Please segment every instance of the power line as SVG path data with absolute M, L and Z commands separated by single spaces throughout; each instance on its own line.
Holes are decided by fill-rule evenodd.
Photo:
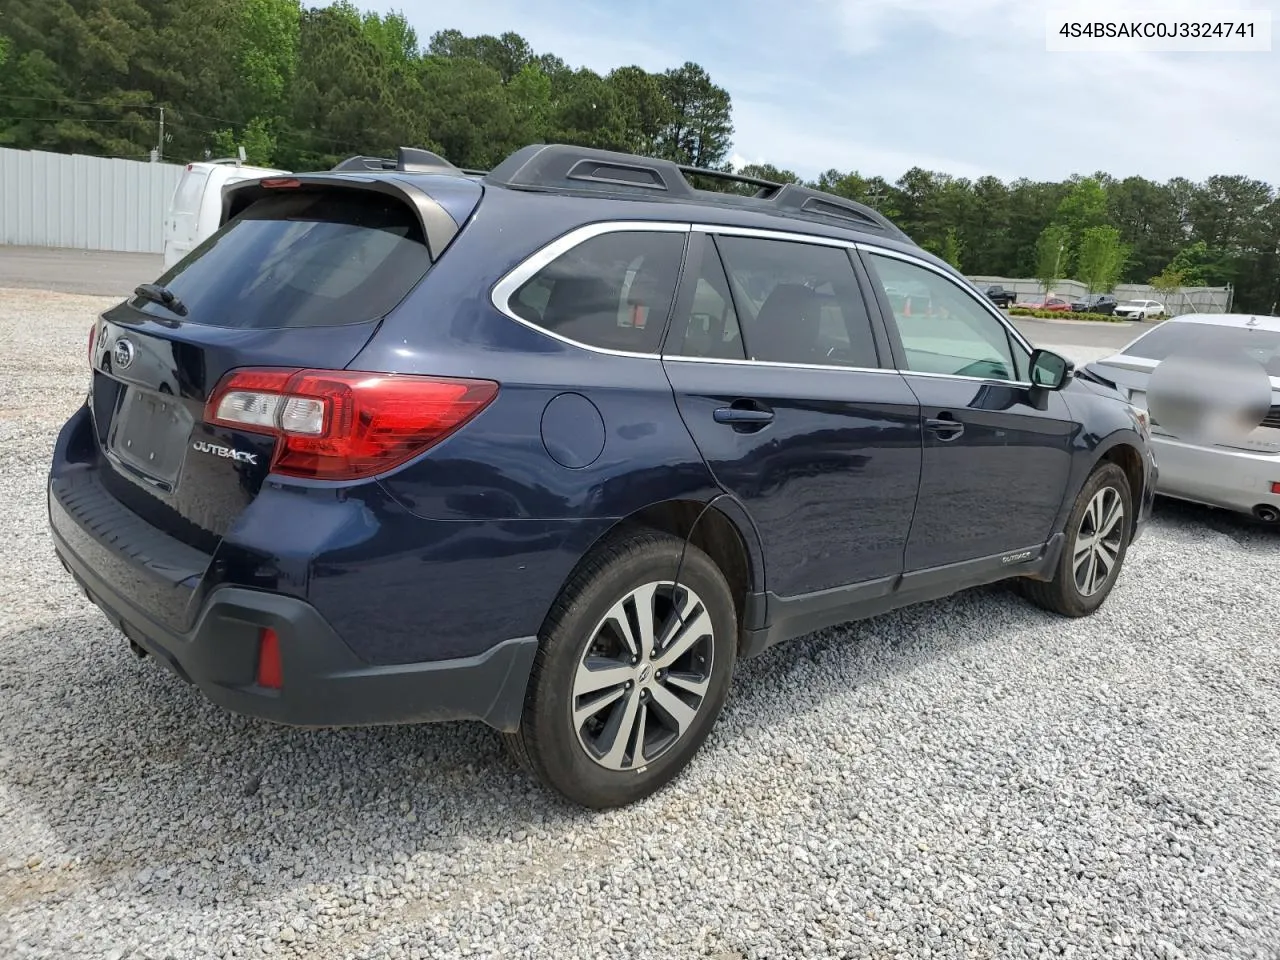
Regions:
M 13 100 L 26 100 L 50 103 L 61 103 L 85 105 L 107 106 L 116 108 L 145 109 L 159 110 L 160 106 L 143 103 L 123 103 L 105 99 L 93 100 L 87 100 L 68 98 L 57 98 L 4 94 L 0 99 Z
M 136 123 L 151 123 L 149 119 L 137 117 L 131 118 L 107 119 L 85 118 L 69 116 L 53 117 L 4 116 L 0 116 L 0 121 L 22 121 L 55 123 L 62 121 L 71 121 L 81 123 Z

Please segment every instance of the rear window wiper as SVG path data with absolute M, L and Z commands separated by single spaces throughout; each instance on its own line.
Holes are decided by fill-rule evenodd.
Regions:
M 186 316 L 188 312 L 187 308 L 177 296 L 166 287 L 153 283 L 144 283 L 135 288 L 134 295 L 165 307 L 178 316 Z

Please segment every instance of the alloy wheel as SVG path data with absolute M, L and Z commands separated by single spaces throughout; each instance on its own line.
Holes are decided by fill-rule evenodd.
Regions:
M 594 762 L 610 770 L 639 770 L 660 757 L 691 729 L 706 696 L 712 677 L 713 625 L 705 605 L 694 591 L 667 581 L 652 581 L 634 589 L 612 607 L 596 627 L 576 671 L 572 690 L 571 719 L 580 744 Z
M 1075 539 L 1073 557 L 1073 573 L 1076 586 L 1082 596 L 1092 596 L 1105 586 L 1112 576 L 1117 566 L 1125 531 L 1125 510 L 1122 496 L 1115 487 L 1107 486 L 1099 490 L 1090 501 L 1084 513 Z

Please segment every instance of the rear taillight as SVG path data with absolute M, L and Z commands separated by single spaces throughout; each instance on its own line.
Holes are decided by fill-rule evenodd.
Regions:
M 345 371 L 252 368 L 229 372 L 208 400 L 204 421 L 245 431 L 269 434 L 278 438 L 270 467 L 274 473 L 309 479 L 348 480 L 370 477 L 398 466 L 450 435 L 483 409 L 497 394 L 500 385 L 491 381 Z

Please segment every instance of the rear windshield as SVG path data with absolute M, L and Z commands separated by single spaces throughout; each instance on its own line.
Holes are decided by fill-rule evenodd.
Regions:
M 205 241 L 157 282 L 171 290 L 188 309 L 186 320 L 207 325 L 244 328 L 316 327 L 357 323 L 380 318 L 397 305 L 428 270 L 431 259 L 418 221 L 408 205 L 370 191 L 293 192 L 258 200 Z M 133 305 L 156 318 L 175 319 L 165 307 L 139 299 Z
M 1176 356 L 1231 358 L 1248 357 L 1263 365 L 1270 377 L 1280 377 L 1280 332 L 1255 328 L 1233 327 L 1204 323 L 1178 321 L 1164 323 L 1123 350 L 1122 354 L 1160 361 Z

